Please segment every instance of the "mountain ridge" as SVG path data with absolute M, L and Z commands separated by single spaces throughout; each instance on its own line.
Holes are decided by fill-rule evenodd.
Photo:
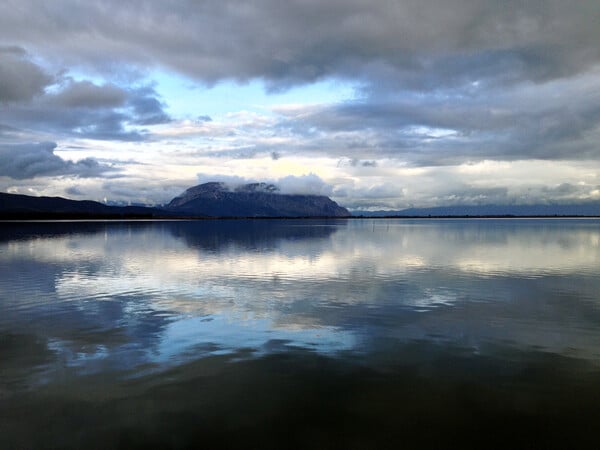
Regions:
M 234 187 L 218 182 L 211 182 L 191 187 L 175 198 L 165 206 L 158 207 L 142 206 L 114 206 L 90 200 L 73 200 L 60 197 L 38 197 L 19 194 L 0 193 L 0 219 L 115 219 L 138 218 L 142 219 L 165 218 L 195 218 L 236 217 L 245 218 L 292 217 L 350 217 L 350 212 L 325 196 L 293 194 L 282 194 L 275 185 L 263 183 L 253 183 Z M 548 217 L 562 216 L 587 217 L 600 217 L 600 202 L 587 202 L 576 204 L 487 205 L 461 205 L 426 208 L 411 208 L 394 211 L 352 211 L 352 217 Z

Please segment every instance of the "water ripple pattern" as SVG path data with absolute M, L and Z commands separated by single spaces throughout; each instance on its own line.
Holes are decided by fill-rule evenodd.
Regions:
M 250 356 L 296 348 L 331 354 L 346 352 L 372 355 L 391 342 L 438 341 L 453 343 L 478 352 L 492 342 L 599 360 L 600 338 L 600 224 L 598 220 L 389 220 L 176 221 L 79 224 L 1 224 L 0 257 L 0 336 L 6 341 L 23 338 L 32 354 L 28 365 L 11 353 L 14 366 L 7 374 L 33 373 L 40 380 L 66 368 L 88 373 L 176 364 L 209 355 L 246 351 Z

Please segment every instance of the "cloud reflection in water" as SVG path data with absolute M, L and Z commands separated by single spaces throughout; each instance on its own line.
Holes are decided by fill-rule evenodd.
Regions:
M 286 221 L 230 221 L 68 224 L 22 224 L 15 228 L 5 223 L 0 255 L 0 332 L 28 334 L 44 341 L 58 364 L 76 368 L 83 373 L 111 370 L 128 370 L 147 364 L 180 363 L 204 356 L 248 349 L 254 354 L 270 353 L 269 342 L 286 343 L 278 351 L 299 346 L 329 355 L 348 350 L 368 355 L 381 351 L 382 342 L 438 341 L 458 344 L 477 351 L 488 343 L 503 342 L 521 348 L 538 348 L 597 360 L 600 345 L 597 272 L 600 265 L 600 226 L 596 220 L 480 220 L 414 221 L 410 220 Z

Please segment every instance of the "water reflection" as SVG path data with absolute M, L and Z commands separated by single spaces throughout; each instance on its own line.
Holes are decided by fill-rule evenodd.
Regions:
M 599 307 L 600 227 L 596 220 L 434 221 L 285 221 L 236 221 L 2 225 L 4 239 L 0 248 L 0 325 L 4 333 L 22 332 L 43 340 L 63 365 L 77 366 L 86 371 L 129 368 L 148 363 L 186 360 L 194 355 L 193 348 L 210 348 L 213 354 L 248 347 L 258 351 L 273 339 L 326 353 L 348 350 L 373 353 L 384 338 L 402 341 L 422 339 L 456 342 L 473 348 L 494 341 L 596 359 L 600 354 Z
M 40 430 L 36 411 L 54 407 L 61 411 L 78 411 L 92 423 L 107 421 L 99 447 L 135 446 L 127 429 L 139 430 L 148 442 L 163 442 L 153 433 L 164 412 L 157 399 L 168 402 L 179 415 L 209 422 L 229 420 L 247 434 L 258 424 L 238 416 L 218 416 L 222 412 L 254 404 L 255 421 L 294 420 L 294 407 L 327 421 L 319 411 L 334 413 L 332 404 L 346 404 L 329 428 L 337 430 L 339 447 L 362 428 L 344 428 L 358 420 L 366 427 L 358 442 L 386 447 L 371 434 L 378 423 L 396 429 L 380 416 L 394 413 L 409 420 L 415 410 L 439 424 L 446 415 L 480 425 L 492 429 L 497 417 L 520 417 L 524 394 L 526 418 L 543 412 L 556 383 L 581 394 L 564 400 L 561 411 L 581 405 L 580 399 L 598 394 L 593 385 L 600 360 L 600 221 L 594 220 L 339 220 L 331 221 L 252 221 L 44 223 L 0 224 L 0 432 L 0 447 L 42 447 L 48 438 L 54 447 L 89 447 L 94 438 L 64 440 L 51 432 L 34 443 L 13 413 L 20 410 Z M 489 422 L 479 423 L 469 408 L 486 403 L 458 402 L 464 382 L 495 405 L 480 415 Z M 168 441 L 163 446 L 177 448 L 199 442 L 184 424 L 170 432 L 188 436 L 183 445 Z M 116 404 L 97 416 L 81 410 L 84 401 Z M 272 396 L 263 393 L 247 404 L 240 385 L 255 393 L 269 385 L 280 390 Z M 78 414 L 64 413 L 52 430 L 70 429 Z M 256 435 L 257 443 L 271 442 L 275 448 L 284 445 L 284 435 Z M 140 412 L 140 422 L 130 423 L 122 411 L 140 409 L 139 403 L 152 406 Z M 310 422 L 320 439 L 330 439 L 327 429 Z M 405 402 L 400 410 L 398 405 L 380 406 L 387 397 Z M 307 404 L 303 397 L 331 405 L 320 409 Z M 188 401 L 190 389 L 206 396 Z M 309 426 L 305 419 L 281 427 Z M 198 413 L 208 406 L 213 415 Z M 590 421 L 596 412 L 589 404 Z M 499 379 L 505 387 L 492 387 Z

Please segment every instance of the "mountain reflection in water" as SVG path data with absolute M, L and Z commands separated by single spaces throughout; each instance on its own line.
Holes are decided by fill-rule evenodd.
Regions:
M 593 430 L 600 416 L 600 276 L 600 222 L 596 220 L 295 220 L 51 223 L 0 223 L 0 448 L 189 448 L 291 448 L 506 447 L 581 448 L 595 443 Z

